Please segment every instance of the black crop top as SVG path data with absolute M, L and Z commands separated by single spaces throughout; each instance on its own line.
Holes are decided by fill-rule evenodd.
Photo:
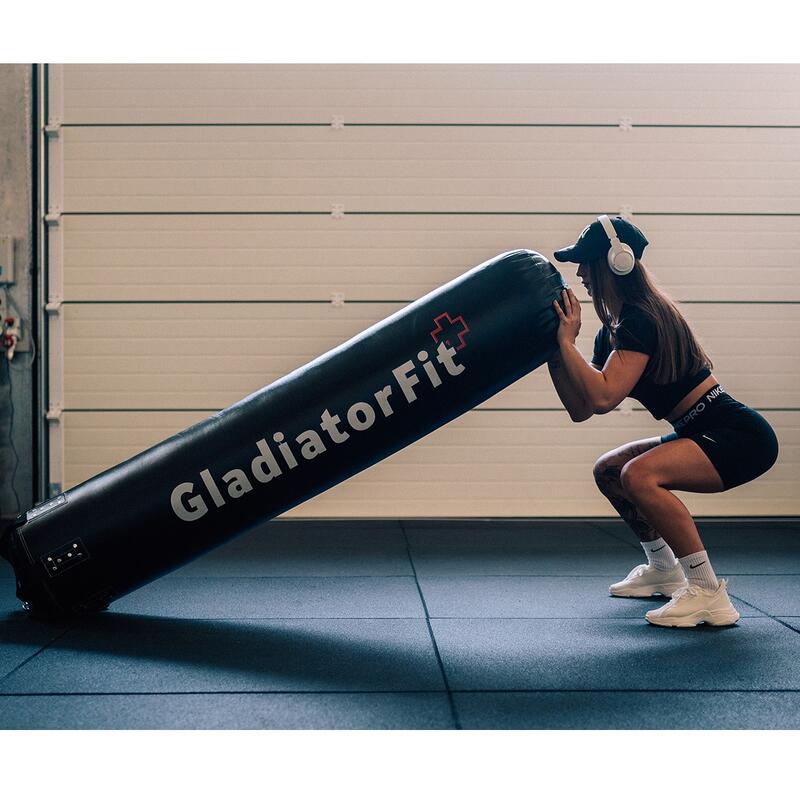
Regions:
M 612 348 L 610 338 L 610 330 L 604 324 L 596 335 L 592 363 L 602 369 L 612 350 L 630 350 L 651 355 L 655 352 L 657 341 L 657 330 L 653 322 L 636 306 L 624 304 L 620 312 L 620 321 L 616 333 L 616 341 Z M 705 368 L 684 376 L 676 382 L 667 384 L 656 384 L 646 372 L 640 378 L 629 395 L 643 404 L 655 419 L 661 419 L 691 391 L 711 374 L 709 369 Z

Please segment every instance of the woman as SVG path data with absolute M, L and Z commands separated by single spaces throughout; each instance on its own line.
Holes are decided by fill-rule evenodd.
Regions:
M 596 336 L 591 365 L 585 361 L 575 343 L 581 324 L 581 308 L 571 288 L 563 291 L 563 309 L 554 301 L 559 320 L 557 355 L 548 364 L 552 381 L 573 422 L 609 412 L 628 395 L 640 401 L 656 419 L 667 419 L 675 432 L 631 442 L 601 456 L 593 470 L 599 489 L 641 541 L 648 563 L 635 567 L 624 580 L 609 586 L 612 596 L 647 597 L 659 594 L 673 598 L 664 606 L 646 613 L 647 622 L 660 626 L 693 627 L 703 622 L 713 625 L 733 625 L 740 617 L 728 597 L 725 580 L 718 580 L 689 510 L 671 491 L 720 492 L 750 481 L 767 471 L 777 459 L 778 445 L 773 429 L 761 415 L 727 395 L 711 372 L 712 364 L 674 303 L 656 286 L 640 260 L 648 242 L 640 230 L 626 219 L 602 217 L 584 229 L 575 245 L 555 252 L 557 261 L 578 263 L 577 276 L 586 288 L 602 325 Z

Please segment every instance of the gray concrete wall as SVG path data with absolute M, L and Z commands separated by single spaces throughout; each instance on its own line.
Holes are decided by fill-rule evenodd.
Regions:
M 30 64 L 0 64 L 0 235 L 12 235 L 15 239 L 15 283 L 5 289 L 18 310 L 13 305 L 2 309 L 3 314 L 22 318 L 23 334 L 29 346 L 8 363 L 5 348 L 0 348 L 0 517 L 13 517 L 33 506 L 33 467 L 35 459 L 32 429 L 33 366 L 32 362 L 33 350 L 29 347 L 32 327 L 32 280 L 33 268 L 32 213 L 32 181 L 31 166 L 33 154 L 32 109 L 32 69 Z M 0 304 L 4 300 L 0 286 Z

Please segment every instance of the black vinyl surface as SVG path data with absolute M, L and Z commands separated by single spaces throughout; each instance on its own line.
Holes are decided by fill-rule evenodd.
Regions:
M 411 444 L 478 405 L 546 362 L 557 348 L 558 318 L 552 306 L 564 284 L 562 275 L 539 252 L 516 249 L 483 262 L 295 370 L 232 405 L 21 514 L 0 541 L 0 554 L 14 566 L 19 597 L 38 618 L 97 610 L 281 514 Z
M 644 559 L 641 550 L 622 524 L 608 520 L 316 521 L 273 521 L 122 599 L 98 616 L 58 624 L 31 620 L 19 607 L 9 566 L 0 566 L 0 729 L 193 728 L 507 728 L 511 729 L 800 728 L 800 521 L 699 521 L 699 527 L 719 576 L 729 578 L 729 591 L 743 618 L 734 628 L 674 630 L 648 626 L 643 613 L 663 601 L 610 598 L 606 587 Z

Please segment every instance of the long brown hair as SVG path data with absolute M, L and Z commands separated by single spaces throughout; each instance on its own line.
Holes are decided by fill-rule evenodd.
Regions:
M 611 271 L 605 257 L 588 263 L 594 307 L 600 319 L 609 329 L 613 338 L 619 321 L 614 318 L 609 305 L 609 297 L 615 295 L 623 303 L 638 307 L 653 323 L 657 332 L 655 353 L 651 355 L 645 373 L 657 384 L 671 383 L 703 368 L 711 369 L 714 365 L 695 337 L 685 319 L 671 298 L 657 285 L 640 260 L 636 259 L 633 270 L 626 276 L 618 276 Z

